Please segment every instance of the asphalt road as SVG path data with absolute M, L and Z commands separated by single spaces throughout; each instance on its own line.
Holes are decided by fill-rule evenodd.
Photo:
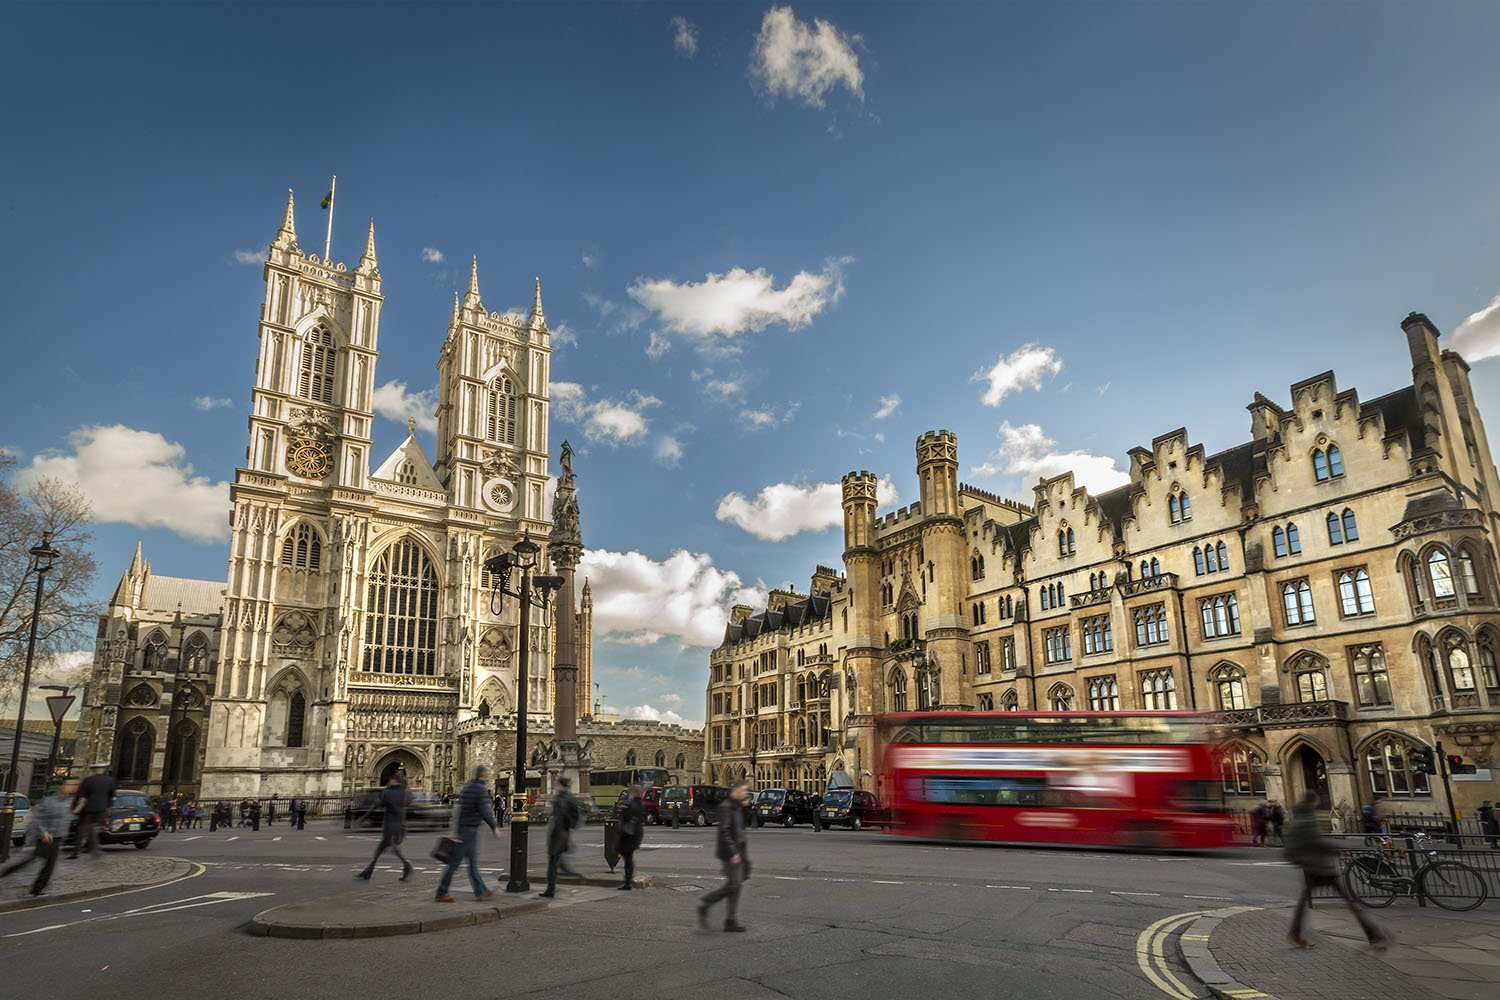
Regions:
M 1143 1000 L 1201 995 L 1170 957 L 1176 915 L 1229 906 L 1284 903 L 1295 893 L 1295 874 L 1271 851 L 1193 857 L 912 843 L 870 831 L 752 830 L 753 877 L 745 886 L 740 916 L 749 934 L 698 931 L 693 901 L 718 882 L 712 830 L 649 828 L 637 865 L 656 878 L 656 888 L 485 925 L 433 934 L 361 941 L 299 941 L 253 938 L 245 930 L 252 915 L 269 907 L 348 890 L 377 842 L 373 834 L 318 823 L 299 833 L 282 827 L 162 835 L 150 848 L 200 864 L 201 872 L 167 886 L 0 916 L 0 964 L 8 996 L 81 996 L 106 988 L 112 998 L 267 997 L 295 988 L 297 995 L 383 997 L 591 997 L 698 995 L 738 997 L 857 998 L 908 996 L 1122 997 Z M 602 870 L 602 828 L 588 826 L 577 835 L 577 861 L 586 870 Z M 486 877 L 503 890 L 508 840 L 483 840 Z M 435 864 L 417 856 L 418 879 L 436 883 Z M 420 856 L 436 834 L 412 833 L 408 846 Z M 400 865 L 387 864 L 376 879 L 396 879 Z M 543 867 L 532 863 L 538 891 Z

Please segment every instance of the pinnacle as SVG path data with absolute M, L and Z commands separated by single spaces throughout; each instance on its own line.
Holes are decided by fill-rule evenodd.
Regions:
M 536 276 L 534 298 L 529 319 L 529 325 L 533 328 L 545 328 L 545 320 L 542 303 L 540 278 Z
M 369 225 L 365 247 L 359 263 L 358 271 L 366 273 L 374 272 L 378 274 L 378 266 L 375 247 L 374 230 L 374 222 L 371 218 Z
M 273 247 L 295 249 L 297 245 L 294 212 L 294 198 L 293 191 L 289 187 L 287 201 L 283 219 L 275 240 L 271 243 Z
M 479 288 L 477 270 L 477 255 L 471 259 L 471 270 L 468 285 L 463 304 L 465 308 L 479 307 L 481 302 Z

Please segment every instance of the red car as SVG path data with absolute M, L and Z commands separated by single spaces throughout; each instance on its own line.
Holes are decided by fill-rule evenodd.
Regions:
M 658 824 L 662 822 L 660 812 L 662 793 L 662 789 L 658 787 L 652 787 L 643 790 L 642 799 L 646 820 L 650 824 Z M 629 789 L 623 789 L 612 810 L 612 814 L 615 818 L 619 817 L 623 802 L 629 797 Z

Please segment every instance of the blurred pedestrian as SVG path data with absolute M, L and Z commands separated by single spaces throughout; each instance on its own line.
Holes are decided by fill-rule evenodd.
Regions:
M 448 893 L 453 875 L 460 864 L 467 860 L 471 886 L 477 899 L 486 899 L 495 895 L 495 890 L 486 887 L 479 869 L 477 852 L 480 825 L 489 826 L 495 839 L 500 837 L 500 830 L 495 818 L 487 782 L 490 771 L 484 764 L 475 768 L 472 780 L 465 786 L 460 794 L 456 820 L 456 832 L 459 842 L 442 875 L 435 895 L 438 902 L 453 902 L 454 898 Z
M 295 821 L 296 829 L 301 830 L 305 830 L 305 826 L 307 809 L 307 803 L 304 797 L 297 800 L 295 811 Z
M 397 770 L 381 793 L 381 802 L 383 809 L 382 837 L 374 855 L 365 869 L 356 876 L 367 881 L 371 878 L 376 864 L 384 850 L 391 849 L 403 864 L 403 873 L 399 881 L 408 882 L 414 869 L 400 849 L 406 835 L 405 817 L 411 798 L 411 794 L 403 772 Z
M 1262 847 L 1266 845 L 1267 828 L 1269 819 L 1269 811 L 1266 802 L 1259 802 L 1252 811 L 1250 815 L 1252 846 Z
M 1480 822 L 1482 833 L 1486 837 L 1491 848 L 1500 848 L 1500 821 L 1497 821 L 1494 810 L 1490 800 L 1485 800 L 1477 812 Z
M 740 779 L 731 786 L 730 796 L 719 806 L 716 855 L 723 865 L 725 881 L 722 886 L 704 895 L 698 905 L 699 925 L 707 930 L 709 909 L 722 898 L 726 904 L 726 917 L 723 929 L 727 932 L 741 932 L 746 929 L 737 920 L 737 906 L 743 881 L 749 876 L 750 866 L 747 850 L 746 829 L 746 812 L 749 799 L 749 782 Z
M 566 861 L 566 855 L 571 849 L 571 831 L 579 824 L 580 810 L 571 793 L 571 780 L 565 776 L 558 776 L 555 780 L 555 789 L 550 804 L 550 813 L 547 831 L 548 869 L 546 889 L 539 895 L 549 898 L 555 896 L 556 882 L 559 870 L 571 876 L 579 874 Z
M 261 805 L 258 799 L 251 803 L 249 812 L 251 829 L 255 832 L 259 832 L 261 816 Z
M 42 868 L 34 880 L 29 893 L 35 897 L 43 894 L 54 870 L 73 817 L 73 803 L 79 784 L 76 779 L 68 778 L 50 794 L 32 806 L 25 832 L 25 839 L 33 848 L 32 853 L 0 871 L 0 880 L 37 860 L 42 862 Z
M 624 882 L 618 889 L 627 891 L 632 889 L 635 869 L 634 864 L 634 854 L 641 844 L 644 835 L 645 813 L 641 785 L 631 785 L 627 792 L 627 797 L 620 803 L 618 833 L 618 845 L 624 864 Z
M 1379 844 L 1382 836 L 1381 825 L 1379 821 L 1373 804 L 1365 804 L 1361 810 L 1361 832 L 1365 835 L 1364 843 L 1368 846 L 1375 846 Z
M 810 802 L 812 817 L 812 826 L 814 832 L 821 832 L 822 828 L 821 810 L 823 803 L 823 799 L 821 795 L 814 794 L 810 798 Z
M 1269 804 L 1268 817 L 1271 833 L 1275 840 L 1277 846 L 1284 846 L 1284 826 L 1286 818 L 1286 813 L 1279 801 L 1272 800 Z
M 1314 946 L 1302 933 L 1305 914 L 1311 905 L 1311 896 L 1315 887 L 1330 886 L 1344 900 L 1363 930 L 1371 947 L 1383 951 L 1387 944 L 1386 936 L 1348 895 L 1339 874 L 1337 846 L 1321 831 L 1316 811 L 1321 798 L 1316 790 L 1308 790 L 1293 809 L 1285 846 L 1286 857 L 1303 871 L 1304 885 L 1296 907 L 1288 939 L 1295 948 L 1310 948 Z
M 89 775 L 78 787 L 74 796 L 73 811 L 79 816 L 79 825 L 71 858 L 77 858 L 80 852 L 86 852 L 95 860 L 103 856 L 97 839 L 100 827 L 107 826 L 109 809 L 117 789 L 117 784 L 114 778 L 108 774 L 108 763 L 100 762 L 91 766 Z
M 266 818 L 267 826 L 274 826 L 277 814 L 278 794 L 273 794 L 267 805 L 266 812 Z

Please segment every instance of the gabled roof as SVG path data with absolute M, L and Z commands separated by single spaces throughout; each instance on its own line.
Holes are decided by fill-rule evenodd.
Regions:
M 372 474 L 372 478 L 399 483 L 398 470 L 403 463 L 409 461 L 416 480 L 415 485 L 425 489 L 441 491 L 445 489 L 416 439 L 414 429 L 409 431 L 408 436 Z
M 827 595 L 813 595 L 787 604 L 778 609 L 768 610 L 745 618 L 737 623 L 731 623 L 726 626 L 723 644 L 728 645 L 756 638 L 766 633 L 799 627 L 828 619 L 831 615 L 832 601 Z
M 140 607 L 147 610 L 174 612 L 180 606 L 183 613 L 193 615 L 217 615 L 222 609 L 226 588 L 226 582 L 159 576 L 153 574 L 147 577 Z

